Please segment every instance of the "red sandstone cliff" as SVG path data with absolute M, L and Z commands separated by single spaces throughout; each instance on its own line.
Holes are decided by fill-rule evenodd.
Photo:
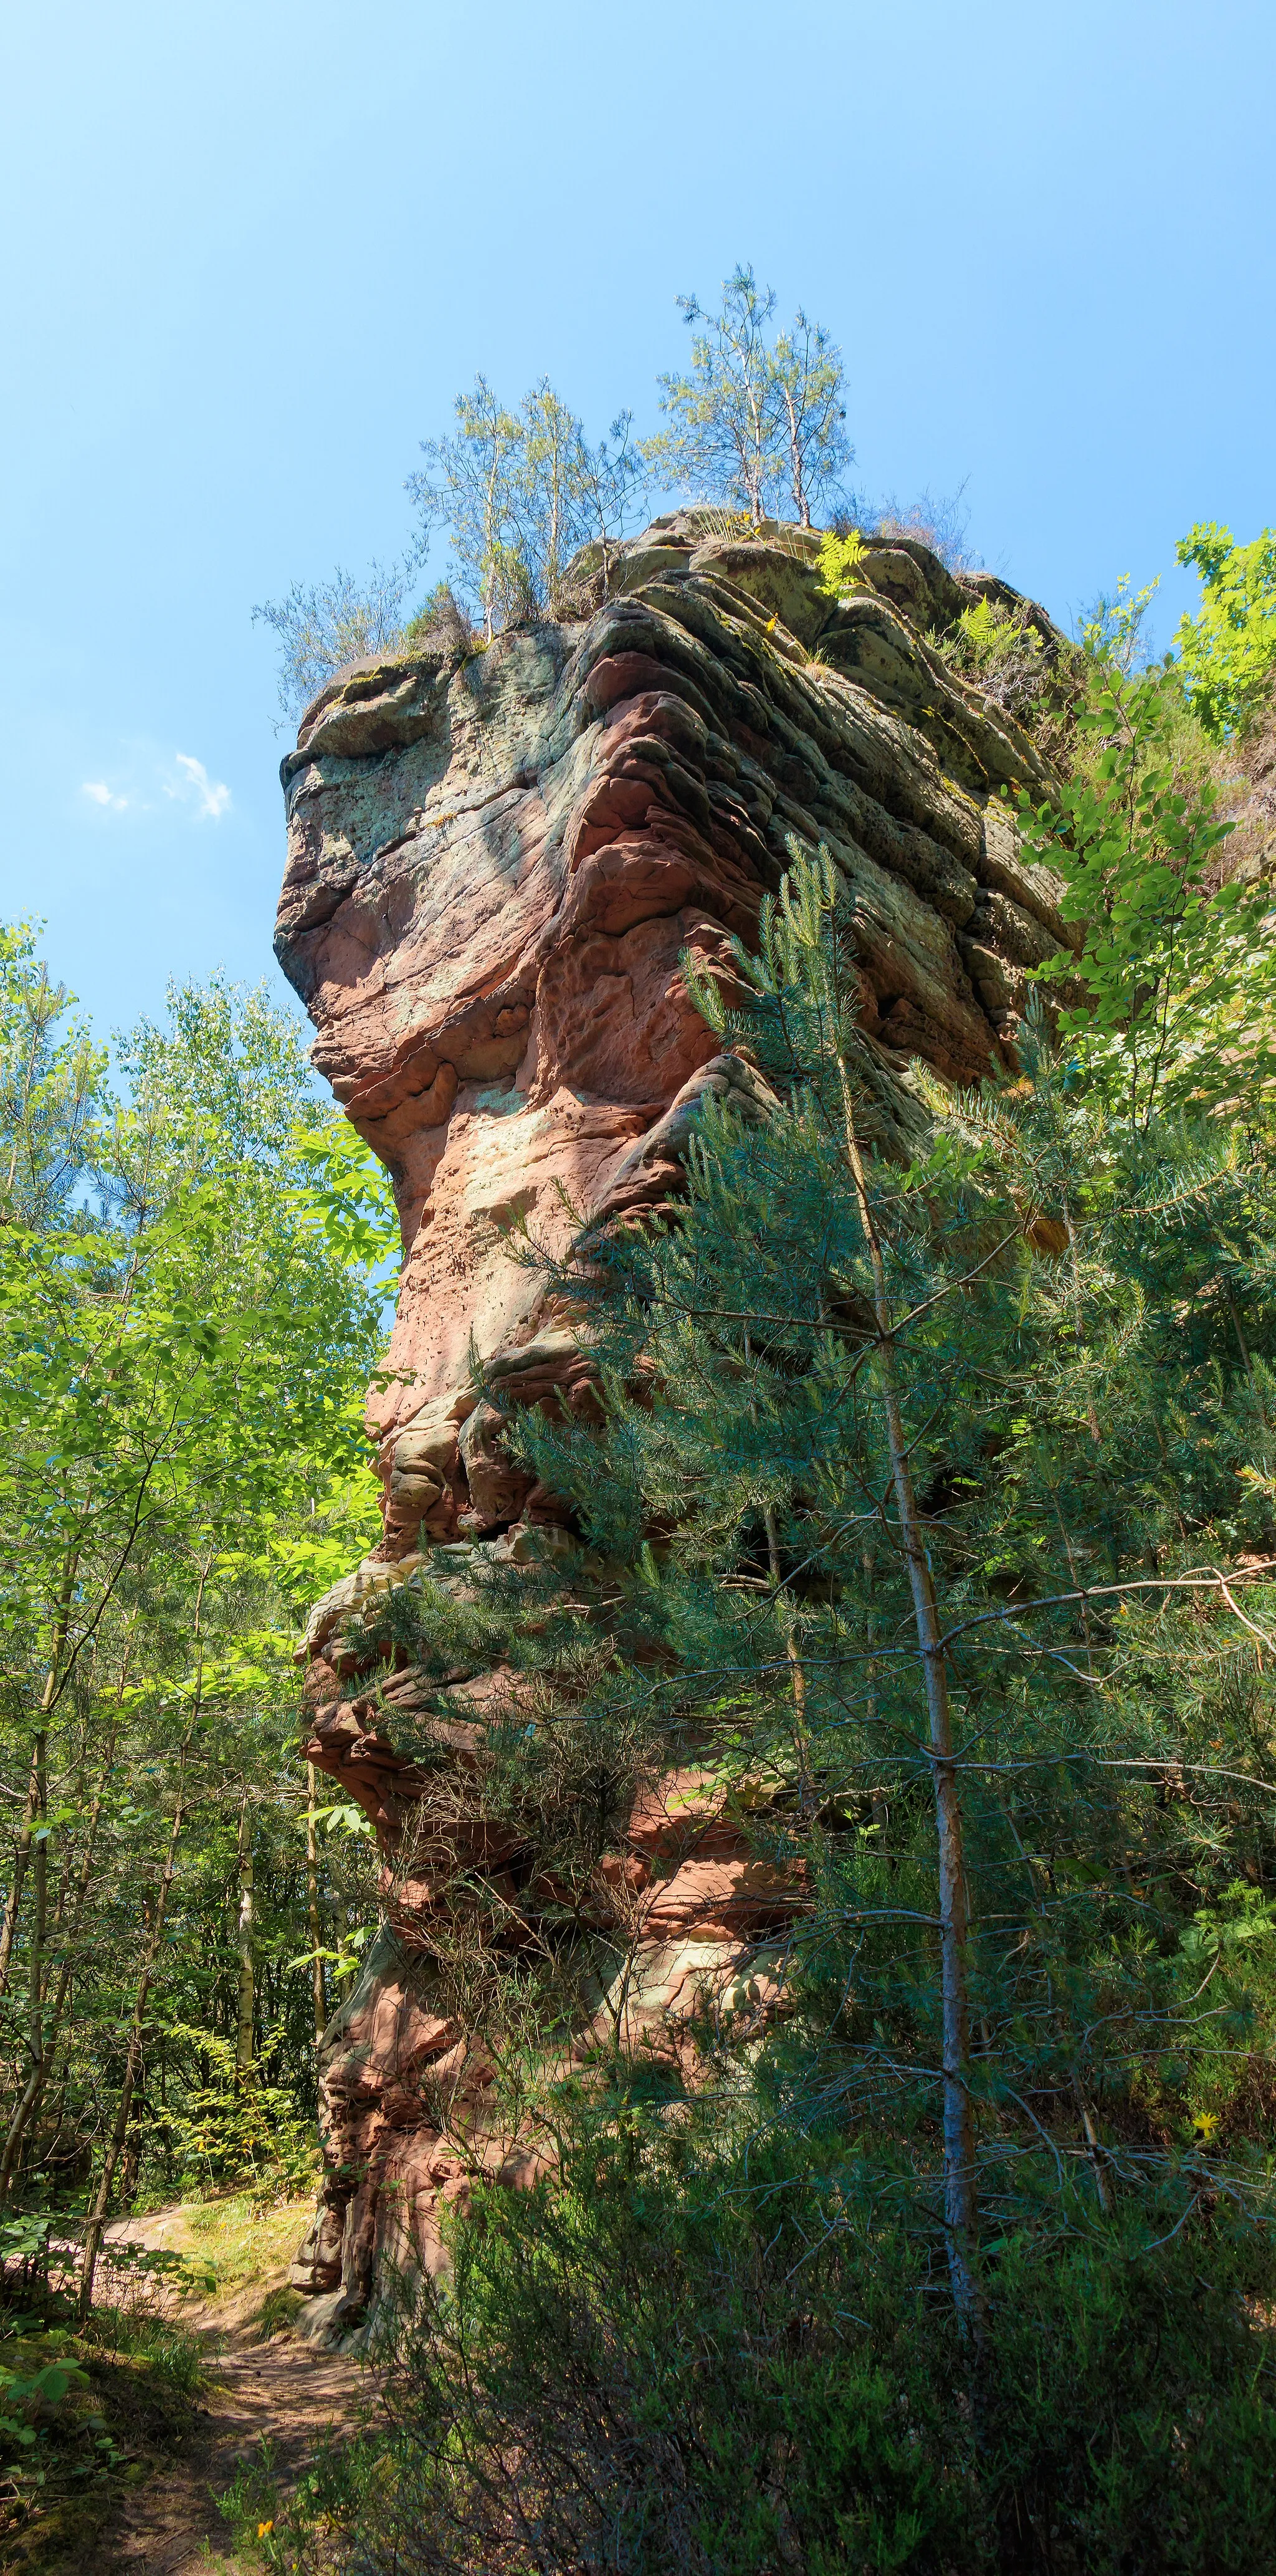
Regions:
M 501 1227 L 526 1212 L 544 1241 L 565 1247 L 575 1207 L 599 1222 L 668 1198 L 704 1087 L 751 1092 L 749 1069 L 723 1056 L 690 1001 L 681 959 L 717 970 L 787 863 L 786 835 L 828 844 L 853 893 L 866 1032 L 878 1042 L 886 1085 L 917 1055 L 952 1082 L 974 1079 L 1007 1048 L 1027 968 L 1065 941 L 1053 879 L 1021 857 L 999 788 L 1045 778 L 1027 735 L 953 675 L 927 638 L 950 628 L 987 577 L 963 584 L 918 543 L 869 544 L 866 587 L 837 604 L 811 569 L 818 542 L 790 529 L 743 543 L 702 536 L 708 513 L 661 519 L 627 548 L 589 614 L 508 630 L 481 654 L 417 654 L 353 667 L 316 699 L 283 766 L 290 848 L 279 913 L 277 954 L 316 1024 L 315 1062 L 394 1178 L 405 1255 L 386 1386 L 370 1402 L 388 1492 L 384 1544 L 316 1609 L 308 1630 L 314 1761 L 365 1807 L 393 1861 L 421 1787 L 368 1703 L 339 1699 L 335 1663 L 343 1619 L 441 1545 L 458 1579 L 476 1546 L 517 1560 L 528 1530 L 553 1524 L 558 1505 L 503 1453 L 500 1404 L 588 1401 L 588 1366 L 535 1274 L 510 1262 Z M 460 2031 L 430 2004 L 429 1915 L 440 1896 L 422 1881 L 416 1922 L 410 1891 L 325 2041 L 321 2112 L 330 2171 L 324 2203 L 295 2277 L 316 2293 L 314 2323 L 341 2332 L 363 2315 L 380 2248 L 405 2244 L 436 2260 L 438 2210 L 465 2182 L 427 2107 L 459 2058 Z M 642 1954 L 628 2009 L 673 2028 L 710 1982 L 737 1980 L 769 1907 L 749 1851 L 692 1798 L 632 1821 L 627 1855 Z M 391 1685 L 406 1710 L 415 1704 L 411 1673 Z M 475 1391 L 471 1347 L 493 1394 Z

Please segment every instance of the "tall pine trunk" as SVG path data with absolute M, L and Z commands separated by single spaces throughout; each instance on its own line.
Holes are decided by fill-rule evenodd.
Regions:
M 877 1340 L 875 1374 L 886 1436 L 901 1539 L 906 1559 L 926 1695 L 937 1834 L 940 1929 L 945 2230 L 954 2303 L 963 2334 L 979 2338 L 984 2304 L 978 2275 L 975 2137 L 971 2096 L 967 1949 L 970 1921 L 969 1890 L 964 1858 L 962 1811 L 957 1785 L 947 1670 L 937 1598 L 909 1465 L 909 1444 L 898 1393 L 894 1347 L 894 1327 L 880 1237 L 873 1216 L 855 1124 L 853 1100 L 845 1060 L 840 1060 L 846 1151 L 871 1264 Z

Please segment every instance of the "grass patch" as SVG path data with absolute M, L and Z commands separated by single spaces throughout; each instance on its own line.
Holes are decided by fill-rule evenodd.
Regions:
M 240 2327 L 250 2321 L 252 2292 L 258 2288 L 263 2299 L 284 2288 L 290 2267 L 314 2213 L 310 2197 L 267 2204 L 251 2191 L 239 2191 L 138 2215 L 133 2242 L 187 2263 L 198 2293 L 180 2312 L 194 2322 Z
M 304 2303 L 303 2295 L 289 2284 L 269 2289 L 263 2301 L 257 2323 L 258 2340 L 265 2341 L 279 2333 L 290 2329 Z
M 384 2443 L 326 2428 L 318 2430 L 310 2463 L 290 2494 L 277 2464 L 276 2445 L 268 2436 L 259 2441 L 251 2455 L 240 2462 L 230 2487 L 217 2498 L 219 2512 L 230 2528 L 236 2561 L 267 2576 L 293 2576 L 303 2568 L 308 2576 L 332 2576 L 348 2563 L 346 2545 L 355 2515 L 369 2488 L 395 2472 Z
M 244 2288 L 255 2281 L 287 2271 L 314 2212 L 311 2198 L 264 2207 L 247 2192 L 181 2207 L 171 2239 L 174 2251 L 196 2255 L 209 2263 L 217 2278 L 218 2294 Z

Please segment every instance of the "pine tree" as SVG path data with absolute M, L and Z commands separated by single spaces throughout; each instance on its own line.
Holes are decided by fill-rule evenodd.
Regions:
M 525 2204 L 482 2193 L 450 2306 L 428 2299 L 404 2451 L 438 2504 L 433 2424 L 465 2351 L 468 2511 L 502 2445 L 523 2450 L 527 2501 L 589 2565 L 612 2529 L 627 2567 L 874 2563 L 900 2513 L 950 2565 L 994 2565 L 1003 2524 L 1065 2519 L 1081 2564 L 1112 2564 L 1156 2524 L 1177 2420 L 1194 2423 L 1181 2567 L 1216 2549 L 1236 2444 L 1276 2461 L 1264 2345 L 1236 2301 L 1271 2276 L 1265 2125 L 1244 2107 L 1272 2018 L 1270 1451 L 1270 1143 L 1113 1112 L 1031 1016 L 1020 1074 L 954 1102 L 919 1070 L 896 1074 L 857 1031 L 852 921 L 825 853 L 797 861 L 751 957 L 736 951 L 737 1001 L 697 988 L 709 1024 L 767 1075 L 775 1106 L 748 1122 L 708 1103 L 677 1216 L 617 1241 L 588 1234 L 554 1283 L 584 1304 L 607 1407 L 601 1434 L 521 1417 L 509 1435 L 577 1514 L 573 1645 L 535 1588 L 503 1576 L 483 1594 L 515 1679 L 504 1726 L 489 1711 L 483 1796 L 521 1831 L 527 1899 L 509 1972 L 507 2030 L 518 2030 L 539 1888 L 558 1887 L 562 1913 L 541 1911 L 540 2008 L 548 2034 L 582 1976 L 566 1927 L 590 1926 L 603 1984 L 641 1936 L 608 1899 L 627 1798 L 674 1769 L 695 1779 L 705 1830 L 724 1815 L 748 1832 L 776 1895 L 774 1920 L 724 2000 L 706 1997 L 699 2070 L 688 2079 L 600 2042 L 593 2070 L 521 2095 L 562 2176 Z M 880 2371 L 924 2428 L 906 2475 L 876 2419 Z M 1113 2395 L 1119 2352 L 1147 2356 L 1147 2390 Z M 681 2284 L 660 2332 L 650 2272 Z M 764 2355 L 804 2353 L 781 2384 Z

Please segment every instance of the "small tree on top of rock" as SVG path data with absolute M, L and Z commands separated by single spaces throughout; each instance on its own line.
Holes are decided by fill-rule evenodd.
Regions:
M 312 698 L 345 663 L 393 650 L 402 640 L 405 612 L 416 569 L 416 557 L 410 553 L 402 564 L 388 566 L 374 562 L 362 583 L 339 565 L 327 582 L 307 585 L 296 581 L 283 601 L 264 602 L 252 609 L 253 620 L 271 627 L 280 646 L 278 683 L 281 720 L 294 725 Z
M 844 373 L 841 353 L 823 326 L 811 323 L 800 307 L 790 329 L 779 334 L 772 363 L 788 445 L 790 482 L 793 501 L 803 527 L 811 526 L 811 501 L 831 492 L 854 454 L 845 432 Z
M 255 607 L 253 617 L 271 627 L 280 644 L 279 696 L 283 719 L 294 724 L 312 698 L 343 666 L 357 660 L 430 646 L 452 653 L 472 647 L 471 618 L 481 624 L 486 640 L 518 618 L 554 613 L 571 558 L 586 544 L 598 549 L 592 565 L 607 586 L 612 548 L 622 535 L 648 478 L 640 451 L 631 438 L 632 414 L 623 411 L 597 445 L 590 445 L 581 422 L 543 377 L 511 412 L 480 374 L 471 393 L 456 397 L 456 431 L 422 444 L 428 467 L 407 480 L 423 524 L 399 565 L 373 564 L 362 583 L 340 566 L 325 584 L 295 584 L 284 599 Z M 440 521 L 449 536 L 454 582 L 441 581 L 414 610 L 411 595 Z
M 605 575 L 609 545 L 622 533 L 630 507 L 646 477 L 638 453 L 630 444 L 631 414 L 622 413 L 596 447 L 590 445 L 581 422 L 544 377 L 528 391 L 517 413 L 506 411 L 481 375 L 472 394 L 456 398 L 457 432 L 422 444 L 428 467 L 410 477 L 407 487 L 423 516 L 425 540 L 440 517 L 448 527 L 459 595 L 480 615 L 488 639 L 512 620 L 549 611 L 560 590 L 569 560 L 588 541 L 601 543 Z
M 446 517 L 458 563 L 478 597 L 488 637 L 519 602 L 526 585 L 523 534 L 518 511 L 517 471 L 523 439 L 522 423 L 501 403 L 481 373 L 471 394 L 459 394 L 454 405 L 459 429 L 449 437 L 421 442 L 430 470 L 408 477 L 407 488 L 422 515 L 425 543 L 438 516 Z
M 768 334 L 776 303 L 774 289 L 759 287 L 752 265 L 738 265 L 723 285 L 721 311 L 709 317 L 694 295 L 677 299 L 688 325 L 705 324 L 693 341 L 690 373 L 661 376 L 661 406 L 670 419 L 670 428 L 644 444 L 648 464 L 670 471 L 678 482 L 740 504 L 756 525 L 778 505 L 787 485 L 801 524 L 810 526 L 812 502 L 834 492 L 837 478 L 852 456 L 844 428 L 842 356 L 827 332 L 799 310 L 791 327 L 772 342 Z

